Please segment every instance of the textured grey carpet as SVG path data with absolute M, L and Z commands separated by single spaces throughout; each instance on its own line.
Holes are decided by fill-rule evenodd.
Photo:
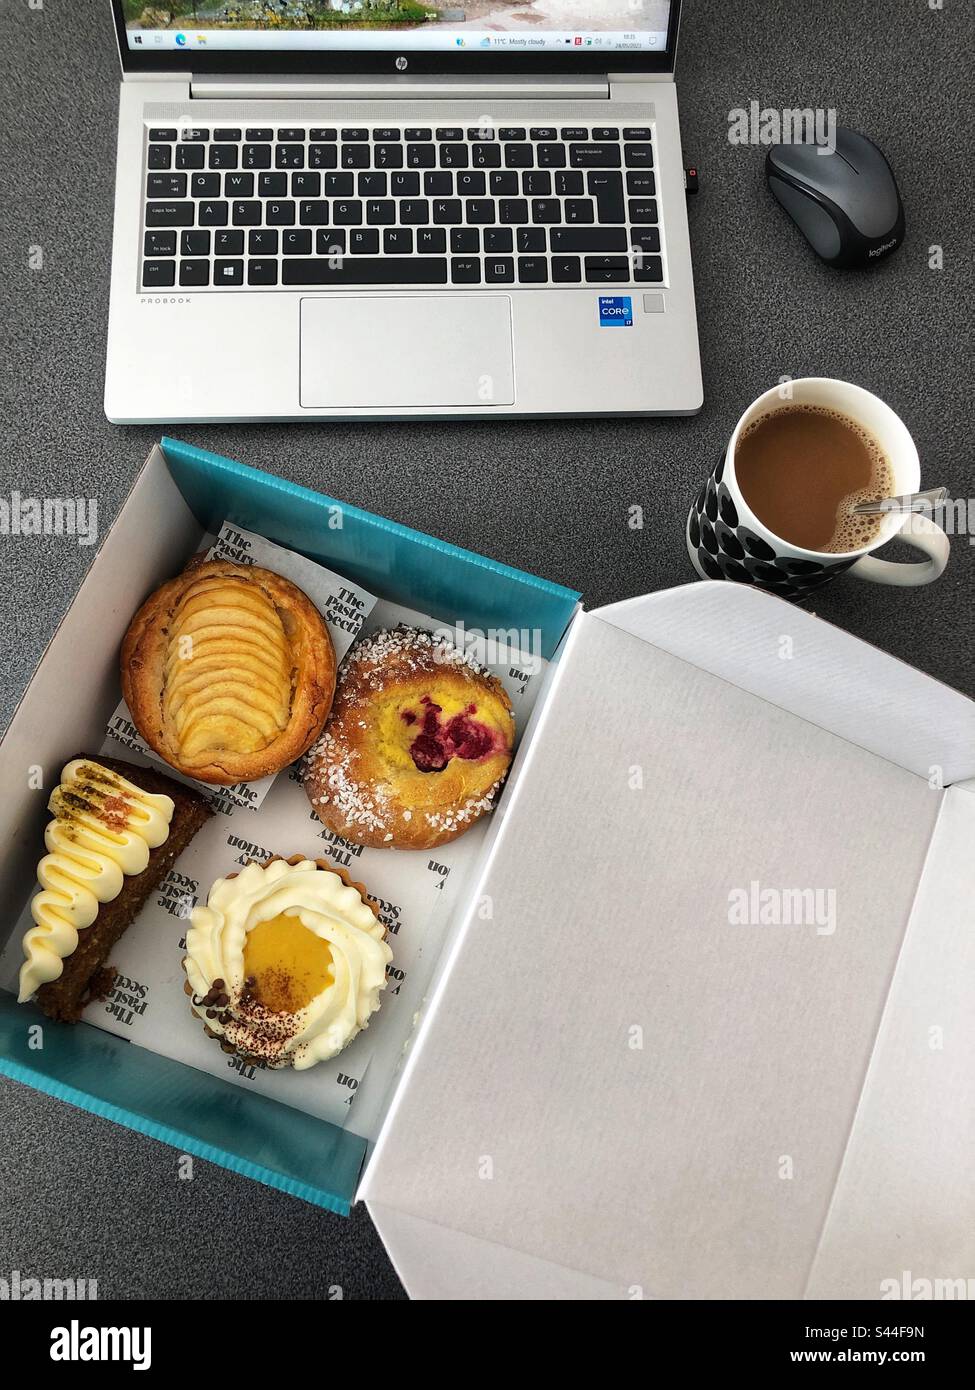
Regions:
M 702 190 L 690 209 L 707 401 L 701 417 L 684 421 L 180 428 L 180 436 L 580 589 L 589 606 L 690 580 L 681 534 L 689 501 L 746 403 L 783 375 L 833 375 L 859 382 L 889 400 L 915 434 L 927 484 L 945 482 L 956 497 L 975 495 L 970 406 L 971 205 L 965 182 L 975 133 L 971 102 L 972 6 L 961 0 L 932 11 L 924 0 L 735 0 L 689 0 L 682 34 L 679 85 L 686 157 L 702 168 Z M 102 527 L 109 525 L 157 431 L 107 425 L 101 407 L 112 215 L 117 66 L 107 0 L 29 7 L 6 5 L 0 89 L 6 144 L 3 288 L 10 344 L 1 494 L 97 496 Z M 395 1298 L 402 1290 L 363 1211 L 346 1222 L 201 1162 L 193 1183 L 177 1182 L 173 1151 L 9 1083 L 0 1083 L 5 1178 L 0 1187 L 0 1273 L 96 1277 L 104 1297 L 315 1297 L 340 1284 L 347 1297 Z M 824 106 L 880 142 L 898 172 L 910 227 L 904 250 L 869 276 L 841 276 L 820 266 L 770 199 L 763 185 L 763 151 L 728 143 L 728 113 L 754 99 L 764 106 Z M 816 612 L 968 693 L 975 694 L 971 612 L 975 551 L 959 536 L 946 577 L 929 589 L 903 592 L 845 581 L 816 598 Z M 0 693 L 0 721 L 6 723 L 92 554 L 56 538 L 25 542 L 0 537 L 0 602 L 6 642 Z M 641 533 L 626 526 L 631 504 L 642 504 L 650 524 Z M 928 247 L 944 246 L 945 269 L 929 270 Z M 43 248 L 43 270 L 29 269 L 30 247 Z

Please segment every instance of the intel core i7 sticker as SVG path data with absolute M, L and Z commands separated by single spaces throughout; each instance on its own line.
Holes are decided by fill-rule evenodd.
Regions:
M 599 296 L 599 318 L 600 326 L 633 326 L 632 298 L 628 296 Z

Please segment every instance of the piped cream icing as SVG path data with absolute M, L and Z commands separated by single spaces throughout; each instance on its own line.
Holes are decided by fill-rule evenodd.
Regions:
M 26 1002 L 42 984 L 58 980 L 64 969 L 63 961 L 77 949 L 79 932 L 93 925 L 101 904 L 112 901 L 120 893 L 125 877 L 139 874 L 147 868 L 150 850 L 166 842 L 175 807 L 171 798 L 143 791 L 118 773 L 92 760 L 76 759 L 66 765 L 47 805 L 53 818 L 44 830 L 47 853 L 38 864 L 37 877 L 41 889 L 30 902 L 34 924 L 23 936 L 25 959 L 20 972 L 19 1002 Z
M 292 1066 L 299 1071 L 334 1056 L 354 1038 L 378 1008 L 392 952 L 384 939 L 385 929 L 355 888 L 350 887 L 337 875 L 306 859 L 293 865 L 278 859 L 266 865 L 249 864 L 234 877 L 216 880 L 205 905 L 193 909 L 186 940 L 185 968 L 195 1010 L 205 1018 L 207 1026 L 242 1055 L 259 1059 L 272 1067 Z M 327 944 L 330 961 L 329 979 L 314 997 L 296 1012 L 269 1009 L 255 996 L 244 965 L 248 937 L 257 927 L 283 917 L 296 920 Z

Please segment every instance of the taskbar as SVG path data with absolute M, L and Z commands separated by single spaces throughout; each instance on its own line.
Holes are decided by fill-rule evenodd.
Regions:
M 316 50 L 403 51 L 444 51 L 451 49 L 510 52 L 575 50 L 611 52 L 664 51 L 668 35 L 660 31 L 598 31 L 594 32 L 554 31 L 528 33 L 521 31 L 483 31 L 473 28 L 453 29 L 425 26 L 415 31 L 403 30 L 287 31 L 269 32 L 246 30 L 175 31 L 171 30 L 127 29 L 129 51 L 159 50 L 286 51 Z

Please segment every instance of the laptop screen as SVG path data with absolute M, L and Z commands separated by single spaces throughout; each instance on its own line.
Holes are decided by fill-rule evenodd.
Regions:
M 453 51 L 485 58 L 536 54 L 611 58 L 611 54 L 662 54 L 667 48 L 672 0 L 226 0 L 169 0 L 158 6 L 150 0 L 120 0 L 128 50 L 134 55 L 194 55 L 199 63 L 206 53 L 268 54 L 361 53 L 442 53 Z

